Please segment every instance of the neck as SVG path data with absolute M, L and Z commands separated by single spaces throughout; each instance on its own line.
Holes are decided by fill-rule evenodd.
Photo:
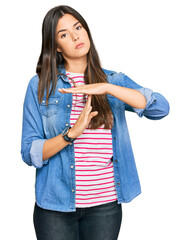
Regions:
M 87 64 L 87 61 L 83 59 L 76 59 L 78 60 L 74 59 L 76 60 L 70 60 L 68 61 L 67 59 L 67 64 L 65 66 L 65 70 L 70 72 L 77 73 L 82 73 L 84 74 Z

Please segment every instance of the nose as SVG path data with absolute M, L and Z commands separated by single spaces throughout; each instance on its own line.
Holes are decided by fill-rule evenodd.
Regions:
M 79 39 L 79 36 L 75 33 L 73 33 L 73 41 L 77 41 L 75 40 Z

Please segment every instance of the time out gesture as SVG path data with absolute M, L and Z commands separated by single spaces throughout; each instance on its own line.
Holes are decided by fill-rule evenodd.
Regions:
M 94 95 L 109 94 L 115 97 L 133 107 L 138 108 L 144 109 L 146 105 L 146 100 L 144 96 L 137 90 L 124 87 L 108 83 L 93 83 L 95 84 L 76 85 L 76 87 L 72 88 L 66 88 L 58 89 L 60 93 L 67 94 L 65 93 L 79 94 Z

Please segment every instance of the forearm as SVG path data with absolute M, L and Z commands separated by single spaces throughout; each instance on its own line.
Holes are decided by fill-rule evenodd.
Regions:
M 64 139 L 61 135 L 61 134 L 57 136 L 50 139 L 46 140 L 43 146 L 43 161 L 51 157 L 60 151 L 69 144 L 68 142 L 64 140 Z
M 144 109 L 146 106 L 146 100 L 144 96 L 137 90 L 124 87 L 107 83 L 106 93 L 111 95 L 126 103 L 132 107 L 137 108 Z
M 82 134 L 84 130 L 89 124 L 89 123 L 93 117 L 97 115 L 98 112 L 94 111 L 95 112 L 91 112 L 92 108 L 91 103 L 91 96 L 88 96 L 88 98 L 83 110 L 82 111 L 79 116 L 73 127 L 72 126 L 67 134 L 67 135 L 69 138 L 73 138 L 75 139 Z M 51 157 L 60 151 L 69 144 L 68 142 L 64 140 L 63 136 L 61 134 L 53 138 L 46 140 L 44 143 L 42 153 L 43 151 L 43 161 Z

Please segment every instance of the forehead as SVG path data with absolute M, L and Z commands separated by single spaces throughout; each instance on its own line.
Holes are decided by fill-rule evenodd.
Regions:
M 57 31 L 60 31 L 58 30 L 65 28 L 63 29 L 68 29 L 73 28 L 73 25 L 77 22 L 79 21 L 75 18 L 75 17 L 70 14 L 65 14 L 65 15 L 61 17 L 58 21 L 57 26 Z

